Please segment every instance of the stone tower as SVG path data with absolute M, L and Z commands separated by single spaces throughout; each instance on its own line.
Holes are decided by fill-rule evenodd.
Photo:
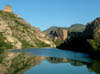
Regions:
M 4 11 L 8 12 L 12 12 L 11 6 L 10 5 L 6 5 Z

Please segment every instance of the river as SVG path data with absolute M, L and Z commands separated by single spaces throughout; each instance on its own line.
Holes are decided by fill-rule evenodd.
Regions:
M 0 74 L 100 74 L 100 61 L 98 60 L 94 60 L 90 58 L 88 54 L 81 53 L 77 52 L 70 51 L 60 50 L 56 48 L 30 48 L 32 49 L 16 50 L 10 50 L 2 54 L 1 53 L 0 60 Z

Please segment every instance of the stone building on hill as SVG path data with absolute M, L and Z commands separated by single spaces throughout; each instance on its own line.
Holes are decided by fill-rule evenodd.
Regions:
M 10 5 L 6 5 L 3 11 L 8 12 L 13 12 Z

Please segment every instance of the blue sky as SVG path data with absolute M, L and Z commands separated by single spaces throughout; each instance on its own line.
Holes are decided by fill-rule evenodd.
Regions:
M 6 6 L 4 5 L 11 5 L 14 12 L 17 14 L 21 15 L 21 17 L 28 21 L 31 25 L 38 27 L 42 30 L 44 30 L 52 26 L 68 27 L 69 26 L 72 24 L 81 23 L 81 24 L 85 24 L 92 21 L 93 20 L 97 17 L 100 17 L 100 0 L 0 0 L 0 9 L 2 9 Z

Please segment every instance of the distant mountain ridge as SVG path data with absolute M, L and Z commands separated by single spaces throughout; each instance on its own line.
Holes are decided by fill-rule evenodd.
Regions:
M 73 32 L 81 32 L 85 29 L 85 25 L 81 24 L 72 24 L 68 29 L 67 27 L 68 31 Z
M 50 37 L 57 37 L 58 39 L 62 37 L 61 36 L 65 38 L 63 39 L 59 39 L 62 40 L 66 40 L 69 35 L 69 32 L 81 32 L 85 29 L 85 25 L 81 24 L 74 24 L 69 27 L 61 27 L 53 26 L 44 31 L 45 34 L 50 35 Z M 61 33 L 62 30 L 62 35 Z
M 50 33 L 51 30 L 57 31 L 58 33 L 58 29 L 65 29 L 71 32 L 82 32 L 85 28 L 86 26 L 82 24 L 73 24 L 69 27 L 61 27 L 53 26 L 43 31 L 43 32 L 48 33 Z

